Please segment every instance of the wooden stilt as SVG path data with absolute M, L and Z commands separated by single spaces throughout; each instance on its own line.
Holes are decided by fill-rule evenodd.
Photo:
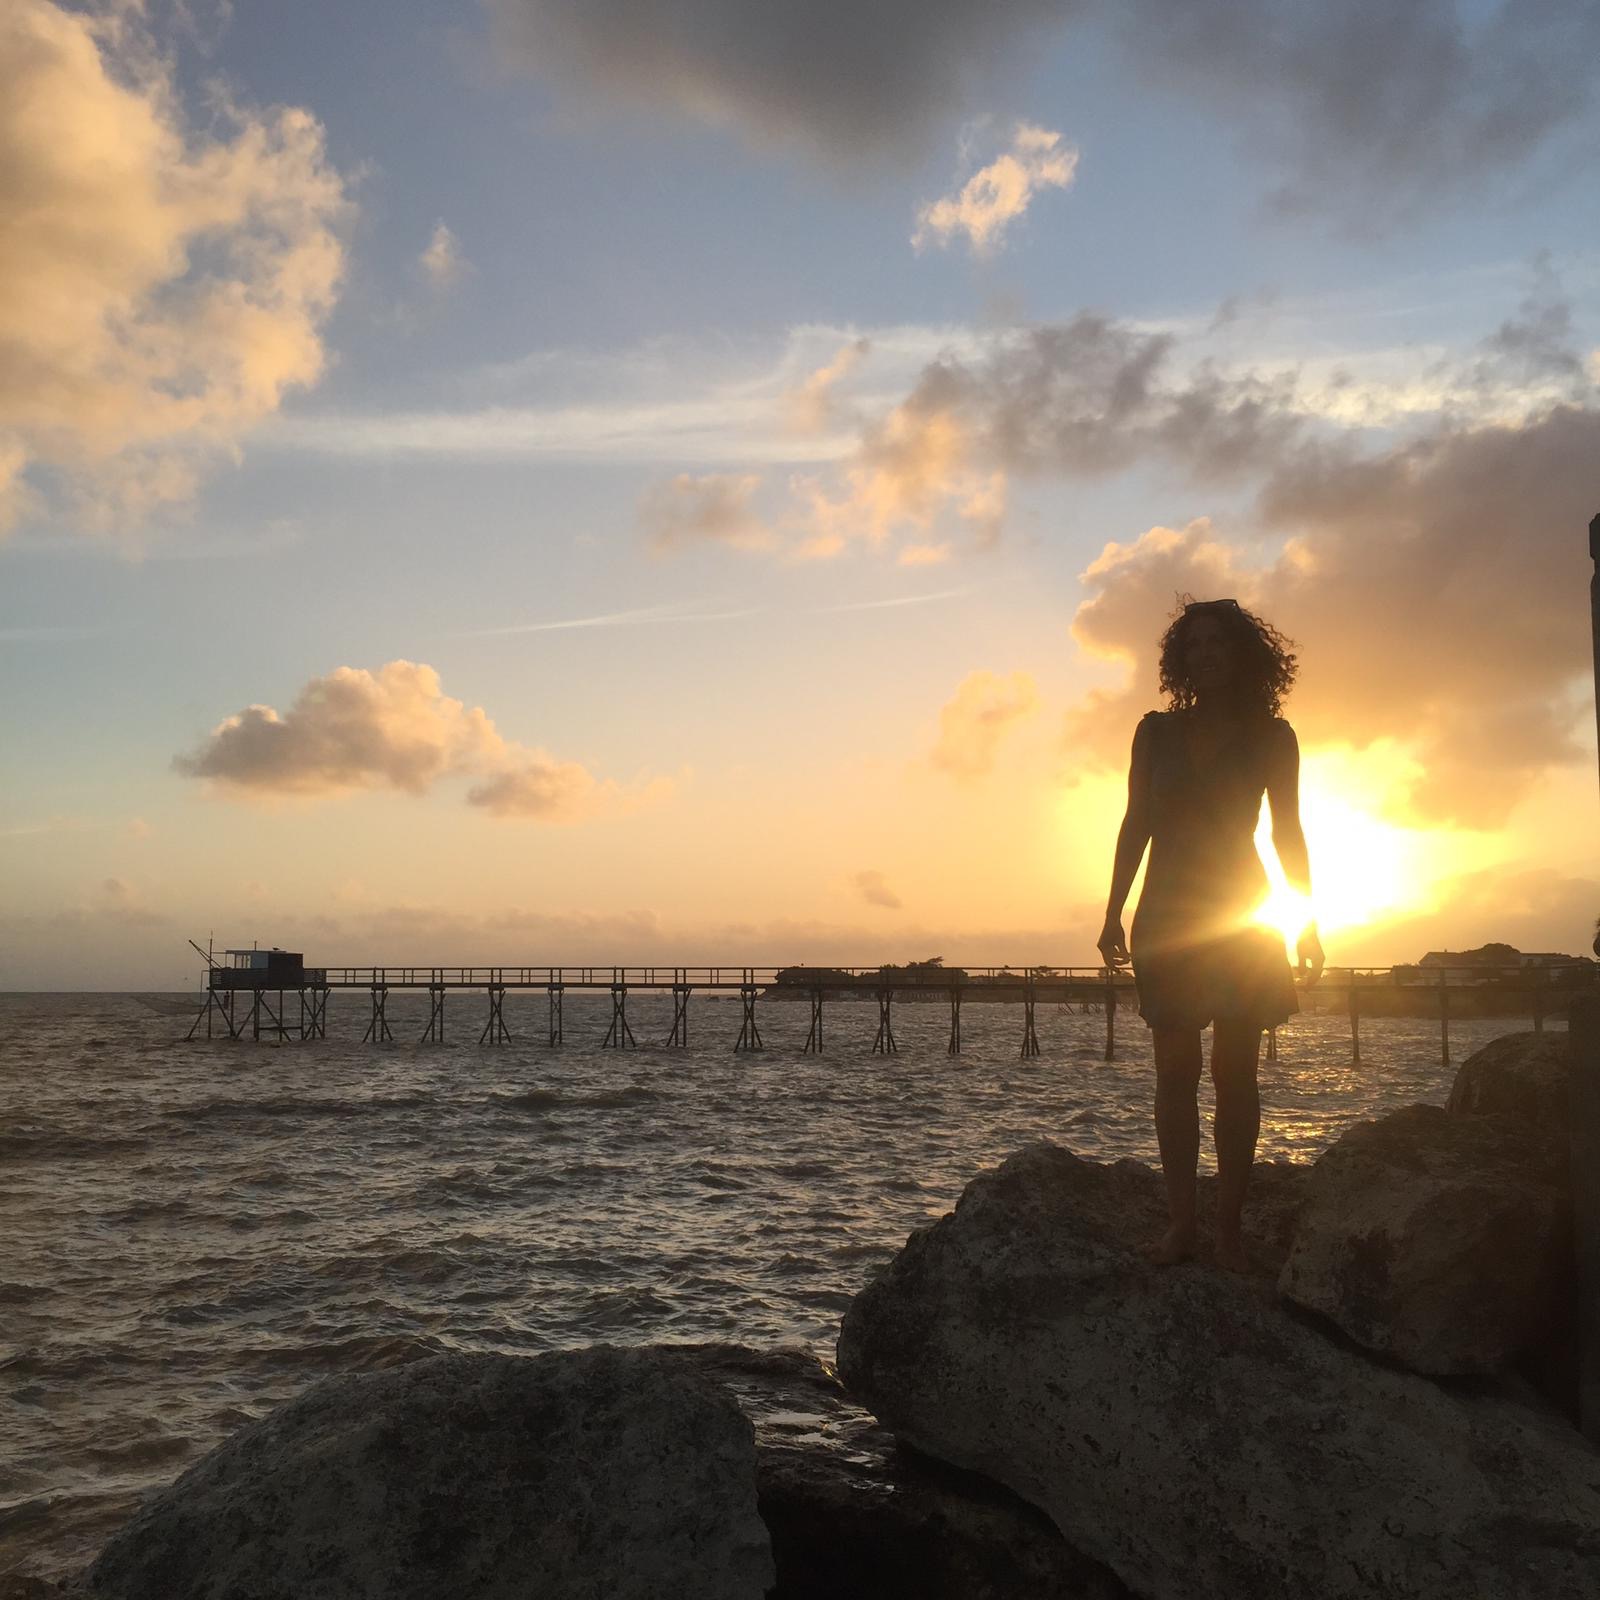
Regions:
M 610 989 L 612 1000 L 612 1018 L 602 1048 L 636 1048 L 636 1042 L 626 1017 L 627 986 L 615 969 Z
M 371 997 L 372 1015 L 363 1037 L 363 1042 L 380 1042 L 392 1040 L 392 1034 L 386 1019 L 386 1002 L 388 990 L 387 985 L 382 983 L 373 983 L 371 987 Z
M 811 1012 L 811 1022 L 803 1053 L 823 1053 L 823 991 L 819 986 L 810 990 Z
M 892 1028 L 892 1004 L 893 990 L 889 987 L 881 987 L 876 992 L 879 1005 L 880 1017 L 877 1033 L 872 1049 L 873 1053 L 897 1053 L 897 1047 Z
M 1035 1028 L 1035 1016 L 1036 988 L 1034 979 L 1030 976 L 1025 982 L 1024 993 L 1024 1031 L 1020 1054 L 1023 1059 L 1039 1055 L 1040 1051 Z
M 754 981 L 753 969 L 745 969 L 740 991 L 743 1004 L 743 1020 L 740 1034 L 735 1046 L 736 1051 L 759 1051 L 765 1049 L 757 1026 L 755 1005 L 759 987 Z
M 445 998 L 448 990 L 442 982 L 436 981 L 429 984 L 430 1014 L 427 1027 L 421 1037 L 421 1042 L 434 1042 L 443 1043 L 445 1037 L 444 1022 Z
M 1361 1061 L 1359 991 L 1355 974 L 1353 970 L 1349 975 L 1348 1006 L 1351 1034 L 1353 1064 L 1360 1065 Z
M 1106 1029 L 1104 1059 L 1109 1062 L 1114 1059 L 1115 1039 L 1116 996 L 1115 975 L 1111 969 L 1107 969 L 1105 977 L 1105 1011 Z
M 687 981 L 686 969 L 675 969 L 672 991 L 674 1003 L 674 1013 L 672 1030 L 667 1043 L 670 1048 L 686 1048 L 688 1044 L 688 1030 L 687 1025 L 688 1005 L 691 988 Z
M 1451 1063 L 1449 1033 L 1449 998 L 1447 974 L 1441 970 L 1439 990 L 1441 1031 L 1441 1061 L 1443 1066 L 1449 1067 Z
M 962 994 L 959 984 L 953 983 L 949 991 L 950 1005 L 950 1032 L 947 1053 L 953 1055 L 961 1053 L 962 1046 L 961 1027 L 961 1014 Z

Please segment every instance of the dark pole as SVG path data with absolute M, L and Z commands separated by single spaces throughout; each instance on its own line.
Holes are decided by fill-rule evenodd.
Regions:
M 1571 1158 L 1578 1296 L 1579 1405 L 1581 1430 L 1592 1443 L 1600 1444 L 1600 992 L 1592 991 L 1574 996 L 1569 1015 Z M 1598 514 L 1589 525 L 1589 554 L 1595 566 L 1590 585 L 1592 661 L 1595 676 L 1597 733 L 1600 737 L 1600 518 Z

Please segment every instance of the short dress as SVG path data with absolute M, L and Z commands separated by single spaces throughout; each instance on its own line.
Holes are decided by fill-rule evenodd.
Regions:
M 1140 725 L 1149 742 L 1150 852 L 1142 894 L 1132 924 L 1130 950 L 1142 1016 L 1150 1026 L 1201 1029 L 1220 1020 L 1266 1029 L 1279 1025 L 1300 1008 L 1282 936 L 1253 919 L 1270 885 L 1254 842 L 1276 719 L 1265 717 L 1237 728 L 1209 763 L 1196 764 L 1185 736 L 1189 712 L 1150 712 Z

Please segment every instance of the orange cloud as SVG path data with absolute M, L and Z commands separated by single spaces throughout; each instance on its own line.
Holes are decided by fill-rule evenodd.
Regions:
M 930 244 L 943 246 L 964 235 L 975 256 L 989 256 L 997 250 L 1009 225 L 1023 215 L 1037 190 L 1067 187 L 1072 183 L 1080 155 L 1076 148 L 1062 143 L 1062 134 L 1033 125 L 1017 124 L 1010 148 L 971 176 L 958 192 L 922 206 L 911 244 L 919 251 Z
M 192 494 L 204 466 L 276 409 L 287 390 L 316 382 L 325 364 L 320 330 L 333 305 L 344 265 L 337 229 L 349 211 L 342 181 L 326 162 L 321 125 L 294 107 L 258 114 L 227 104 L 215 110 L 218 134 L 188 128 L 172 78 L 138 31 L 131 7 L 96 16 L 42 0 L 13 0 L 0 14 L 0 185 L 8 211 L 0 251 L 0 528 L 44 504 L 43 479 L 64 480 L 80 520 L 114 528 Z
M 934 765 L 953 776 L 966 779 L 980 777 L 992 770 L 999 745 L 1009 727 L 1031 714 L 1037 705 L 1037 690 L 1030 674 L 1018 671 L 1005 676 L 982 670 L 969 673 L 940 712 L 940 733 L 930 758 Z
M 431 666 L 397 659 L 374 673 L 344 666 L 307 684 L 282 716 L 271 706 L 255 705 L 224 720 L 194 752 L 173 758 L 174 769 L 186 776 L 211 780 L 236 793 L 315 796 L 385 788 L 421 796 L 446 776 L 473 776 L 480 780 L 467 792 L 468 802 L 494 816 L 566 822 L 663 798 L 673 786 L 661 778 L 625 789 L 611 781 L 600 782 L 585 767 L 506 740 L 483 710 L 444 695 L 438 674 Z
M 1339 445 L 1295 451 L 1264 481 L 1259 510 L 1269 526 L 1294 536 L 1276 557 L 1263 564 L 1247 546 L 1221 541 L 1204 519 L 1181 531 L 1154 528 L 1130 545 L 1110 545 L 1082 576 L 1091 593 L 1074 618 L 1073 633 L 1089 650 L 1135 664 L 1124 688 L 1090 694 L 1069 717 L 1068 743 L 1089 762 L 1122 762 L 1137 716 L 1158 703 L 1154 648 L 1178 593 L 1234 595 L 1291 635 L 1301 659 L 1301 677 L 1287 712 L 1306 740 L 1360 744 L 1387 737 L 1405 742 L 1420 770 L 1409 801 L 1420 818 L 1480 827 L 1500 824 L 1543 769 L 1578 759 L 1585 749 L 1589 639 L 1582 593 L 1595 461 L 1600 460 L 1600 412 L 1560 405 L 1520 426 L 1449 427 L 1370 455 Z
M 867 904 L 890 910 L 902 910 L 903 903 L 888 885 L 882 872 L 874 869 L 866 869 L 856 873 L 851 881 L 860 896 Z
M 870 340 L 861 337 L 844 344 L 830 361 L 813 372 L 786 397 L 790 423 L 798 431 L 808 433 L 820 432 L 839 419 L 839 410 L 835 392 L 837 385 L 855 369 L 870 351 Z
M 720 543 L 742 549 L 771 549 L 777 542 L 775 533 L 763 522 L 750 503 L 762 484 L 759 474 L 717 474 L 695 475 L 684 473 L 650 488 L 641 501 L 640 515 L 653 547 L 662 552 L 701 542 Z

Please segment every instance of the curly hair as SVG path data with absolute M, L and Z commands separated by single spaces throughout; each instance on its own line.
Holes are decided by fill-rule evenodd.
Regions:
M 1297 658 L 1289 647 L 1293 643 L 1268 623 L 1233 600 L 1195 601 L 1189 595 L 1181 595 L 1178 610 L 1160 641 L 1159 685 L 1169 696 L 1172 709 L 1189 709 L 1196 703 L 1196 690 L 1188 670 L 1186 649 L 1190 624 L 1200 616 L 1211 616 L 1226 628 L 1236 663 L 1235 692 L 1249 710 L 1276 717 L 1297 673 Z

